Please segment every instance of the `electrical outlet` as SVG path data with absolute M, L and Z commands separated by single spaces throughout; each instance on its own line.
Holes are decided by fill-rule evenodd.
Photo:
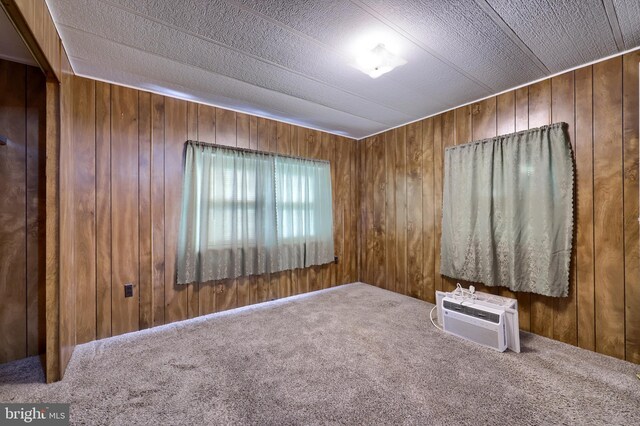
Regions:
M 132 283 L 128 283 L 124 285 L 125 298 L 132 297 L 133 297 L 133 285 Z

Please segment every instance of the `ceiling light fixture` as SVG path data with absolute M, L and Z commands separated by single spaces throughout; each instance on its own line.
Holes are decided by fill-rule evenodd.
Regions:
M 407 61 L 394 55 L 386 49 L 383 44 L 379 44 L 372 49 L 356 57 L 356 61 L 353 65 L 355 68 L 375 79 L 382 75 L 391 71 L 397 67 L 401 66 L 407 63 Z

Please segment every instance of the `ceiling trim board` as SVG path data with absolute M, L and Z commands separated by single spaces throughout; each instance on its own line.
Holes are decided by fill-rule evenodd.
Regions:
M 476 3 L 490 18 L 520 49 L 532 62 L 534 62 L 539 69 L 546 74 L 551 72 L 548 68 L 529 47 L 504 20 L 486 0 L 475 0 Z
M 411 42 L 424 51 L 451 68 L 466 78 L 483 88 L 489 91 L 493 91 L 494 89 L 470 75 L 453 63 L 445 58 L 441 56 L 427 46 L 418 39 L 412 36 L 400 26 L 392 22 L 383 16 L 371 7 L 365 4 L 360 0 L 348 0 L 391 29 L 397 32 Z
M 388 125 L 357 114 L 352 112 L 339 109 L 319 102 L 313 101 L 289 94 L 285 93 L 266 87 L 245 81 L 228 75 L 217 73 L 202 67 L 180 61 L 152 52 L 143 50 L 134 46 L 118 42 L 90 32 L 63 24 L 59 26 L 65 28 L 85 34 L 89 34 L 93 36 L 127 48 L 135 50 L 139 52 L 157 57 L 178 64 L 182 66 L 189 67 L 203 71 L 209 74 L 220 76 L 226 78 L 280 95 L 317 105 L 347 115 L 383 125 Z M 370 103 L 387 109 L 391 109 L 383 105 L 373 102 Z M 410 115 L 404 112 L 396 111 L 405 115 Z
M 99 0 L 104 4 L 150 21 L 173 30 L 199 39 L 205 42 L 213 44 L 222 48 L 228 49 L 242 56 L 250 58 L 268 65 L 272 66 L 333 89 L 394 112 L 405 115 L 411 115 L 406 112 L 380 103 L 367 97 L 361 95 L 350 91 L 327 82 L 266 59 L 238 49 L 234 47 L 183 28 L 174 25 L 161 19 L 150 16 L 127 7 L 116 4 L 108 0 Z M 266 17 L 259 12 L 253 11 L 228 0 L 225 1 L 270 22 L 284 30 L 313 43 L 327 51 L 333 54 L 339 55 L 347 63 L 349 58 L 341 52 L 333 49 L 315 39 L 312 38 L 271 18 Z M 61 26 L 88 33 L 109 41 L 126 46 L 126 45 L 98 35 L 94 33 L 85 31 L 76 27 L 55 22 L 55 26 Z M 398 82 L 392 78 L 392 81 Z
M 624 50 L 625 46 L 623 37 L 616 10 L 612 0 L 602 0 L 609 23 L 611 28 L 618 51 Z
M 88 75 L 76 72 L 75 76 L 123 87 L 154 94 L 168 98 L 181 100 L 192 103 L 210 106 L 246 115 L 253 116 L 298 127 L 318 131 L 347 139 L 356 141 L 360 139 L 340 133 L 292 122 L 279 119 L 253 112 L 242 111 L 242 110 L 226 106 L 222 106 L 211 102 L 197 101 L 183 97 L 173 96 L 157 91 L 146 88 L 141 88 L 133 85 L 117 82 L 102 78 L 95 77 Z
M 592 61 L 537 79 L 481 98 L 440 111 L 436 113 L 425 116 L 418 119 L 395 126 L 363 137 L 358 139 L 359 141 L 365 139 L 414 123 L 463 107 L 513 91 L 525 87 L 530 86 L 539 82 L 550 79 L 563 74 L 602 62 L 640 50 L 640 46 L 620 52 Z

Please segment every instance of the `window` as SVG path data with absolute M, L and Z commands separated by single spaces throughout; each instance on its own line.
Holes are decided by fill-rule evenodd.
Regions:
M 328 162 L 303 159 L 188 143 L 185 159 L 185 176 L 178 256 L 179 260 L 178 274 L 185 273 L 184 280 L 197 280 L 204 276 L 209 280 L 277 271 L 325 263 L 333 261 L 333 233 L 330 167 Z

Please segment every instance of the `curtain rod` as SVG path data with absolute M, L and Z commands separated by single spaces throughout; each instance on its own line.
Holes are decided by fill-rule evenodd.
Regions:
M 318 159 L 306 157 L 296 156 L 271 152 L 255 150 L 246 148 L 233 147 L 194 140 L 187 140 L 187 143 L 198 145 L 206 146 L 229 150 L 234 151 L 252 153 L 261 154 L 270 156 L 296 159 L 309 161 L 329 163 L 330 165 L 330 160 Z
M 558 127 L 565 128 L 569 125 L 565 122 L 558 122 L 551 124 L 529 129 L 511 133 L 483 139 L 474 141 L 459 145 L 450 146 L 445 148 L 445 151 L 458 149 L 489 142 L 510 137 L 533 132 L 545 130 Z

